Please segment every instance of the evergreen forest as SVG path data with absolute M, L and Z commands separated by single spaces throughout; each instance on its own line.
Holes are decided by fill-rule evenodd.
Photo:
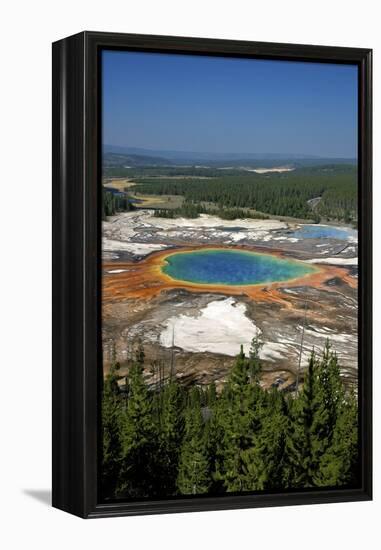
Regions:
M 131 201 L 127 195 L 123 193 L 118 193 L 102 188 L 102 219 L 105 220 L 109 216 L 111 216 L 119 212 L 125 211 L 129 211 L 135 209 Z
M 208 204 L 208 211 L 216 209 L 221 212 L 226 209 L 236 214 L 235 210 L 246 210 L 250 209 L 263 214 L 289 217 L 312 220 L 318 223 L 323 219 L 327 221 L 334 220 L 357 224 L 357 171 L 355 167 L 347 167 L 341 170 L 337 167 L 331 168 L 322 168 L 317 169 L 302 169 L 284 174 L 259 175 L 255 174 L 228 175 L 198 179 L 194 179 L 155 177 L 139 179 L 133 189 L 135 193 L 154 195 L 179 195 L 184 197 L 187 204 L 195 204 L 201 213 L 201 204 Z
M 103 453 L 102 462 L 102 495 L 104 500 L 119 498 L 127 500 L 171 497 L 185 495 L 219 495 L 234 493 L 308 488 L 356 486 L 358 482 L 358 411 L 356 393 L 344 386 L 340 373 L 339 361 L 328 341 L 321 355 L 312 352 L 301 384 L 288 393 L 275 387 L 264 389 L 260 383 L 262 368 L 259 356 L 261 343 L 254 338 L 249 355 L 245 355 L 241 347 L 225 384 L 217 391 L 216 386 L 184 386 L 173 376 L 163 376 L 169 367 L 158 362 L 147 364 L 143 346 L 139 342 L 128 364 L 128 375 L 122 378 L 119 373 L 120 367 L 114 351 L 109 371 L 104 380 L 102 403 Z

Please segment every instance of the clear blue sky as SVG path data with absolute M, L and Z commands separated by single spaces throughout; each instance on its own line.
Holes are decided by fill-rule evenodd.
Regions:
M 103 51 L 103 143 L 110 145 L 203 152 L 306 154 L 328 157 L 357 157 L 357 67 L 345 65 L 223 58 L 111 51 Z

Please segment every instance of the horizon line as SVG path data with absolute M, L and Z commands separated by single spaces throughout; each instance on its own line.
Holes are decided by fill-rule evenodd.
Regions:
M 221 151 L 216 152 L 206 151 L 184 150 L 173 148 L 166 148 L 162 149 L 159 147 L 157 148 L 128 145 L 119 145 L 102 142 L 102 149 L 105 147 L 110 147 L 130 149 L 140 149 L 145 151 L 154 153 L 161 152 L 166 153 L 164 152 L 183 154 L 191 154 L 195 155 L 199 154 L 204 155 L 208 154 L 213 155 L 242 155 L 242 159 L 246 155 L 273 155 L 286 158 L 294 156 L 300 156 L 306 159 L 337 159 L 337 158 L 358 160 L 358 155 L 351 156 L 335 155 L 319 155 L 310 153 L 294 152 L 296 153 L 287 152 L 289 153 L 268 152 L 245 152 Z

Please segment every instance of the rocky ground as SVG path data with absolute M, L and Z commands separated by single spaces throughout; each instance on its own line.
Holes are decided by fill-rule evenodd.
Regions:
M 166 365 L 165 375 L 172 368 L 177 377 L 187 382 L 208 383 L 214 380 L 219 386 L 223 383 L 241 345 L 248 351 L 252 337 L 258 335 L 263 343 L 260 354 L 264 365 L 263 385 L 274 384 L 282 388 L 292 388 L 299 365 L 303 327 L 304 341 L 301 357 L 302 370 L 306 365 L 308 355 L 313 348 L 319 353 L 328 337 L 339 357 L 343 375 L 350 383 L 357 380 L 357 233 L 347 228 L 338 237 L 300 238 L 300 224 L 271 220 L 242 220 L 226 221 L 206 214 L 196 219 L 165 219 L 154 217 L 152 211 L 140 210 L 115 216 L 103 224 L 103 254 L 108 277 L 118 277 L 120 262 L 139 262 L 153 252 L 175 247 L 205 245 L 241 245 L 281 250 L 285 255 L 321 265 L 344 266 L 345 277 L 336 276 L 326 281 L 324 286 L 294 286 L 278 288 L 283 300 L 267 301 L 265 292 L 262 299 L 252 299 L 245 295 L 233 295 L 210 292 L 196 293 L 180 288 L 167 290 L 149 299 L 104 300 L 103 326 L 104 360 L 106 371 L 109 363 L 111 343 L 115 342 L 118 357 L 123 366 L 139 339 L 143 340 L 148 363 L 160 360 Z

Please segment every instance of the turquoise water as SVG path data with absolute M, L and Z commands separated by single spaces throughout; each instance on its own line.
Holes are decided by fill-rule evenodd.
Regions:
M 302 226 L 292 234 L 292 236 L 301 239 L 305 238 L 314 239 L 329 239 L 329 238 L 341 240 L 348 240 L 349 237 L 357 237 L 357 231 L 353 229 L 349 228 L 340 228 L 332 226 L 316 225 L 306 225 L 308 224 Z
M 161 268 L 164 273 L 174 279 L 192 283 L 235 286 L 236 285 L 249 285 L 285 281 L 303 276 L 313 272 L 315 268 L 305 263 L 279 258 L 271 255 L 239 250 L 206 249 L 195 251 L 186 252 L 170 255 L 165 260 L 166 264 Z

